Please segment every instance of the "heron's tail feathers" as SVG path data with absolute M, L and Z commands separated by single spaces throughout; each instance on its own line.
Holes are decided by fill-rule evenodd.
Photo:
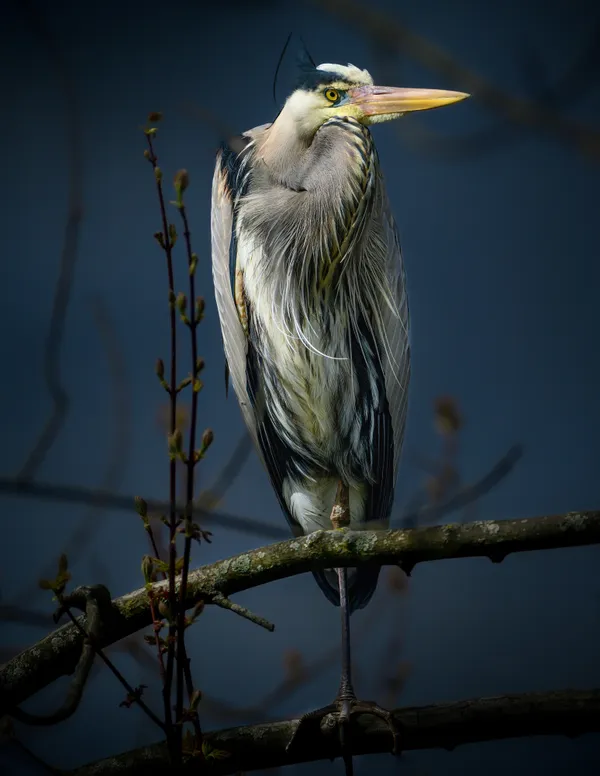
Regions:
M 381 566 L 364 565 L 358 568 L 348 569 L 348 593 L 350 612 L 363 608 L 368 604 L 376 589 Z M 336 606 L 340 606 L 340 601 L 337 572 L 333 569 L 329 569 L 322 571 L 314 571 L 313 574 L 317 583 L 329 601 Z

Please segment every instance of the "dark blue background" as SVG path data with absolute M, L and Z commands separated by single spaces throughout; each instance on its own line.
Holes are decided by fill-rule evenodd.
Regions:
M 164 111 L 157 147 L 165 175 L 187 166 L 192 180 L 187 199 L 198 263 L 198 285 L 208 302 L 199 345 L 206 362 L 198 428 L 213 427 L 216 440 L 200 470 L 199 486 L 208 488 L 244 431 L 235 400 L 224 396 L 222 349 L 210 274 L 209 195 L 219 122 L 237 132 L 268 121 L 277 113 L 270 93 L 277 58 L 289 30 L 302 34 L 317 61 L 355 62 L 381 83 L 462 89 L 462 83 L 395 55 L 310 2 L 106 3 L 37 2 L 35 8 L 65 60 L 80 101 L 84 157 L 83 226 L 60 364 L 71 402 L 67 422 L 38 475 L 42 480 L 166 498 L 167 459 L 159 418 L 166 401 L 153 373 L 155 358 L 168 355 L 165 266 L 152 237 L 159 223 L 151 170 L 142 157 L 145 139 L 138 129 L 151 109 Z M 410 292 L 414 362 L 407 436 L 396 501 L 397 518 L 424 476 L 413 464 L 416 453 L 435 454 L 432 402 L 440 393 L 455 396 L 468 420 L 461 437 L 460 472 L 465 482 L 479 478 L 515 440 L 525 444 L 526 454 L 512 475 L 470 513 L 481 518 L 526 517 L 599 506 L 598 225 L 598 162 L 544 132 L 528 131 L 505 121 L 490 149 L 476 142 L 447 144 L 504 120 L 475 97 L 466 103 L 374 129 L 403 244 Z M 352 618 L 356 629 L 377 618 L 357 647 L 358 689 L 363 696 L 383 698 L 382 665 L 410 661 L 411 670 L 398 704 L 419 704 L 512 692 L 600 686 L 600 588 L 597 547 L 509 557 L 500 567 L 479 559 L 418 566 L 406 597 L 390 596 L 383 583 L 370 608 Z M 67 208 L 68 166 L 65 101 L 58 71 L 29 21 L 26 6 L 13 1 L 0 24 L 2 304 L 0 308 L 2 441 L 0 469 L 5 476 L 17 474 L 52 407 L 44 384 L 42 362 Z M 409 25 L 511 95 L 527 95 L 560 79 L 587 44 L 600 13 L 592 2 L 378 2 L 368 4 Z M 272 635 L 224 611 L 209 609 L 195 627 L 190 647 L 195 681 L 207 696 L 249 707 L 282 679 L 284 650 L 299 649 L 307 661 L 338 644 L 339 618 L 307 575 L 238 596 L 278 626 Z M 106 582 L 115 596 L 141 586 L 140 557 L 147 549 L 145 534 L 133 511 L 111 512 L 4 496 L 2 500 L 2 599 L 50 614 L 51 598 L 34 587 L 76 530 L 84 533 L 71 560 L 76 583 Z M 357 773 L 469 774 L 591 774 L 600 771 L 599 737 L 498 742 L 445 751 L 412 752 L 400 766 L 384 755 L 357 761 Z M 40 755 L 60 767 L 71 767 L 157 738 L 138 709 L 121 710 L 122 689 L 103 668 L 92 681 L 77 716 L 56 728 L 17 732 Z M 282 526 L 283 516 L 254 454 L 219 508 Z M 336 664 L 269 712 L 273 718 L 296 714 L 330 701 L 338 685 Z M 265 543 L 260 537 L 215 528 L 213 544 L 194 551 L 195 566 Z M 597 71 L 578 101 L 560 93 L 554 111 L 598 127 L 600 92 Z M 149 683 L 148 700 L 160 711 L 159 678 L 123 653 L 112 654 L 133 683 Z M 30 645 L 52 626 L 3 625 L 3 654 Z M 38 772 L 11 747 L 0 750 L 2 773 L 25 774 Z M 68 684 L 64 679 L 25 706 L 37 710 L 54 708 Z M 205 728 L 244 723 L 250 713 L 217 715 L 200 707 Z M 290 773 L 342 773 L 338 762 L 290 768 Z M 117 385 L 110 373 L 117 357 L 127 364 Z M 282 67 L 280 99 L 290 84 L 291 66 Z M 99 303 L 116 335 L 97 325 Z M 117 354 L 107 358 L 106 337 Z

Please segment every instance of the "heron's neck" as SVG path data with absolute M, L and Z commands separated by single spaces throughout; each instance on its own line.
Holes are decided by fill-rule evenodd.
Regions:
M 299 184 L 299 172 L 303 169 L 305 156 L 311 142 L 313 135 L 301 132 L 293 117 L 284 110 L 270 128 L 261 146 L 259 154 L 274 178 L 282 184 L 295 190 Z

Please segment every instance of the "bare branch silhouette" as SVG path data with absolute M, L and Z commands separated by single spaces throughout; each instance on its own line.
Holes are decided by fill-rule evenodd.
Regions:
M 445 50 L 389 14 L 355 0 L 310 0 L 311 4 L 334 15 L 341 22 L 359 30 L 363 34 L 399 54 L 407 56 L 452 81 L 454 86 L 475 96 L 480 103 L 508 122 L 550 134 L 576 151 L 596 161 L 600 160 L 600 131 L 566 117 L 552 101 L 514 95 L 492 83 L 486 78 L 463 64 Z M 597 44 L 600 27 L 594 27 L 587 55 L 582 58 L 582 67 L 597 67 Z M 485 129 L 483 136 L 489 141 L 490 130 Z M 575 65 L 576 73 L 580 66 Z
M 83 154 L 78 95 L 68 65 L 41 12 L 31 0 L 22 0 L 14 4 L 18 11 L 22 13 L 29 28 L 36 40 L 37 46 L 46 52 L 48 59 L 57 72 L 65 102 L 68 156 L 68 212 L 58 276 L 44 355 L 44 373 L 47 386 L 54 405 L 52 412 L 27 458 L 18 472 L 18 478 L 25 481 L 33 479 L 55 441 L 65 421 L 69 405 L 69 396 L 61 380 L 60 361 L 65 322 L 71 293 L 76 262 L 80 228 L 83 217 Z
M 523 80 L 530 91 L 532 97 L 549 110 L 565 112 L 597 84 L 600 76 L 600 21 L 591 25 L 587 45 L 581 46 L 572 65 L 553 84 L 549 84 L 543 65 L 529 47 L 518 55 Z M 526 136 L 518 132 L 511 119 L 502 116 L 484 128 L 456 136 L 439 133 L 417 117 L 408 122 L 401 122 L 394 126 L 400 136 L 415 150 L 433 155 L 456 159 L 492 151 L 512 145 Z
M 127 375 L 127 367 L 118 336 L 106 306 L 100 297 L 96 296 L 91 300 L 92 314 L 103 343 L 112 380 L 113 391 L 112 414 L 114 430 L 106 468 L 102 481 L 100 493 L 114 493 L 119 489 L 129 462 L 133 433 L 131 399 Z M 100 514 L 105 505 L 101 495 L 91 502 L 88 510 L 81 518 L 62 550 L 69 557 L 80 556 L 102 525 Z M 13 602 L 28 600 L 38 589 L 36 582 L 14 594 Z M 53 573 L 54 562 L 50 562 L 37 576 L 47 577 Z
M 12 478 L 0 477 L 0 492 L 16 496 L 63 501 L 67 503 L 102 503 L 103 508 L 131 511 L 134 495 L 123 496 L 105 491 L 44 483 L 24 483 Z M 522 447 L 515 444 L 481 480 L 465 488 L 445 503 L 410 512 L 399 519 L 402 525 L 409 527 L 419 520 L 430 522 L 463 507 L 484 495 L 510 472 L 522 454 Z M 210 488 L 194 503 L 193 514 L 207 524 L 214 524 L 224 528 L 266 538 L 280 539 L 289 537 L 289 530 L 284 526 L 211 510 L 214 489 Z M 241 461 L 247 452 L 241 439 L 228 464 L 217 479 L 215 498 L 223 493 L 219 488 L 220 483 L 225 486 L 227 466 L 233 465 L 234 455 Z M 147 500 L 149 512 L 164 513 L 168 506 L 168 502 Z M 185 506 L 179 503 L 176 510 L 183 511 Z M 207 506 L 201 505 L 206 498 Z
M 425 505 L 417 509 L 411 507 L 408 512 L 402 515 L 399 521 L 403 528 L 410 528 L 425 524 L 439 521 L 442 517 L 478 500 L 492 489 L 510 473 L 523 454 L 523 446 L 514 444 L 484 477 L 475 483 L 464 487 L 443 502 L 438 504 Z
M 101 502 L 104 509 L 123 510 L 131 513 L 135 495 L 120 495 L 105 491 L 72 486 L 35 482 L 21 482 L 12 478 L 0 477 L 0 493 L 46 500 L 61 501 L 67 503 L 92 504 Z M 289 538 L 288 528 L 277 523 L 272 525 L 258 520 L 220 512 L 214 512 L 201 506 L 194 505 L 192 514 L 207 524 L 215 524 L 225 528 L 256 536 L 273 539 Z M 164 513 L 168 506 L 167 501 L 147 499 L 149 510 Z M 184 511 L 184 504 L 177 504 L 177 511 Z

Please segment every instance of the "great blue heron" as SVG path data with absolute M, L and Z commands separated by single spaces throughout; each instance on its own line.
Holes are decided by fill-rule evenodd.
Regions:
M 245 419 L 294 536 L 348 524 L 354 529 L 388 526 L 404 432 L 410 371 L 408 302 L 400 247 L 369 125 L 399 117 L 406 113 L 448 105 L 469 96 L 457 91 L 376 87 L 369 73 L 352 65 L 303 66 L 300 81 L 274 122 L 251 129 L 219 150 L 213 182 L 211 227 L 214 283 L 228 369 Z M 376 589 L 380 566 L 362 565 L 357 568 L 313 571 L 320 589 L 342 612 L 342 676 L 338 696 L 333 704 L 305 717 L 315 719 L 335 710 L 338 720 L 346 724 L 353 713 L 368 711 L 387 720 L 397 745 L 397 732 L 390 714 L 376 705 L 357 701 L 351 678 L 349 615 L 367 604 Z

